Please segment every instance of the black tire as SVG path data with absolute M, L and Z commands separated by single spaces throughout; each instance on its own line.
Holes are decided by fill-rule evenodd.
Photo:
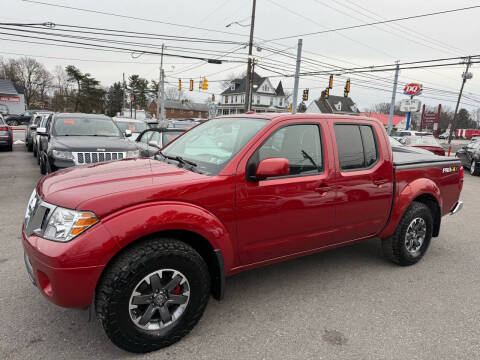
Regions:
M 33 144 L 30 142 L 28 142 L 27 147 L 28 152 L 32 152 L 33 150 Z
M 33 147 L 33 156 L 36 157 L 37 157 L 37 149 L 34 145 Z
M 480 167 L 478 163 L 474 160 L 473 159 L 470 165 L 470 174 L 473 176 L 479 176 L 480 174 Z
M 382 240 L 382 247 L 384 255 L 390 260 L 395 263 L 402 266 L 408 266 L 417 263 L 425 254 L 429 246 L 432 237 L 433 223 L 433 219 L 431 211 L 425 204 L 414 201 L 408 208 L 399 223 L 393 235 L 386 239 Z M 412 222 L 416 218 L 421 218 L 425 223 L 425 236 L 422 244 L 417 251 L 414 252 L 408 251 L 406 241 L 407 230 Z
M 144 241 L 127 250 L 116 258 L 103 275 L 97 287 L 95 302 L 97 316 L 100 320 L 107 335 L 115 345 L 127 351 L 137 353 L 144 353 L 157 350 L 168 346 L 178 341 L 190 332 L 200 319 L 209 300 L 210 288 L 210 278 L 207 266 L 201 256 L 190 246 L 180 241 L 173 239 L 153 239 L 155 240 Z M 170 325 L 160 330 L 144 330 L 137 326 L 130 317 L 129 307 L 131 294 L 140 281 L 151 273 L 163 269 L 172 269 L 184 274 L 189 283 L 190 293 L 188 303 L 184 311 L 177 320 Z
M 10 143 L 7 147 L 7 151 L 11 152 L 12 150 L 13 152 L 13 143 Z
M 45 162 L 42 156 L 41 155 L 40 153 L 39 156 L 39 160 L 40 172 L 43 176 L 44 175 L 47 173 L 46 166 Z

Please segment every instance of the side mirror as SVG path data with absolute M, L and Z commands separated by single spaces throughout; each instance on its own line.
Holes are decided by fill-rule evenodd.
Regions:
M 45 127 L 40 127 L 38 128 L 37 129 L 37 134 L 40 135 L 47 135 L 47 132 Z
M 131 130 L 127 129 L 126 131 L 125 129 L 124 135 L 125 133 L 125 137 L 131 137 L 132 135 L 132 134 Z
M 37 129 L 37 125 L 36 124 L 32 124 L 31 126 L 30 124 L 30 128 L 33 130 Z
M 161 147 L 157 143 L 153 141 L 149 141 L 148 144 L 150 146 L 160 149 Z
M 272 177 L 283 176 L 288 175 L 290 171 L 289 161 L 285 158 L 269 158 L 261 161 L 260 162 L 256 170 L 255 176 L 259 179 L 264 179 L 268 177 Z

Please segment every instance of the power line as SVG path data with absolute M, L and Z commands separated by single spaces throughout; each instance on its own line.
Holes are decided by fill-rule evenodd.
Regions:
M 318 31 L 287 36 L 274 38 L 267 41 L 274 41 L 302 37 L 327 33 L 346 30 L 366 27 L 370 26 L 408 20 L 426 17 L 444 14 L 456 12 L 469 10 L 477 8 L 480 8 L 480 5 L 476 5 L 474 6 L 466 7 L 434 12 L 415 15 L 410 16 L 379 21 L 348 26 L 341 27 L 337 28 Z M 29 0 L 22 0 L 25 1 L 31 1 Z
M 187 25 L 157 20 L 126 15 L 103 11 L 74 7 L 63 5 L 50 3 L 41 1 L 29 0 L 21 0 L 26 2 L 55 7 L 68 9 L 78 11 L 110 16 L 114 17 L 118 17 L 127 19 L 144 21 L 149 22 L 191 29 L 206 31 L 211 32 L 229 34 L 227 35 L 245 36 L 244 34 L 229 32 L 221 30 Z

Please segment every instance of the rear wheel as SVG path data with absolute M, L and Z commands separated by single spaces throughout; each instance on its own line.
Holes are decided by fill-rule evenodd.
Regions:
M 418 262 L 425 254 L 429 246 L 432 235 L 433 225 L 433 218 L 430 210 L 425 204 L 418 202 L 412 202 L 405 213 L 392 236 L 382 241 L 382 248 L 386 257 L 395 263 L 404 266 L 412 265 Z
M 39 159 L 40 173 L 43 175 L 45 175 L 47 172 L 45 161 L 42 155 L 43 154 L 39 154 Z
M 478 176 L 480 173 L 480 169 L 478 165 L 477 165 L 475 160 L 472 160 L 470 167 L 470 174 L 474 176 Z
M 156 239 L 138 244 L 119 256 L 103 275 L 96 292 L 96 308 L 97 314 L 109 338 L 119 347 L 130 352 L 141 353 L 153 351 L 173 344 L 189 333 L 201 317 L 208 302 L 210 290 L 210 279 L 207 266 L 201 256 L 187 244 L 173 239 Z

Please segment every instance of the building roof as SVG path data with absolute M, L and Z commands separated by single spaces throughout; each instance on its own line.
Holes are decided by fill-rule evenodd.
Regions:
M 322 113 L 331 113 L 338 114 L 351 113 L 358 114 L 360 113 L 356 105 L 350 97 L 346 97 L 340 96 L 330 95 L 327 99 L 323 98 L 323 93 L 321 98 L 317 100 L 314 100 L 316 104 Z
M 208 112 L 209 108 L 208 104 L 202 103 L 197 103 L 188 101 L 176 100 L 166 100 L 165 103 L 165 108 L 168 109 L 178 109 L 190 111 L 195 111 Z M 156 100 L 152 100 L 152 104 L 154 101 L 156 105 Z
M 367 112 L 361 112 L 360 114 L 367 117 L 374 118 L 380 121 L 384 126 L 388 125 L 389 115 L 390 114 L 386 114 Z M 397 125 L 405 119 L 405 116 L 397 115 L 393 115 L 392 123 L 394 127 L 395 126 Z
M 13 83 L 9 80 L 0 80 L 0 94 L 13 95 L 17 95 L 19 94 L 16 89 Z
M 238 78 L 231 81 L 230 86 L 221 93 L 221 95 L 237 94 L 241 93 L 245 93 L 246 85 L 246 75 L 240 79 Z M 269 77 L 262 77 L 254 71 L 252 85 L 253 93 L 262 93 L 266 94 L 271 95 L 271 93 L 257 92 L 256 89 L 259 89 L 260 85 Z M 275 95 L 280 96 L 284 96 L 283 86 L 280 81 L 275 91 Z M 231 84 L 235 84 L 235 89 L 231 89 Z M 280 89 L 280 94 L 279 92 Z

